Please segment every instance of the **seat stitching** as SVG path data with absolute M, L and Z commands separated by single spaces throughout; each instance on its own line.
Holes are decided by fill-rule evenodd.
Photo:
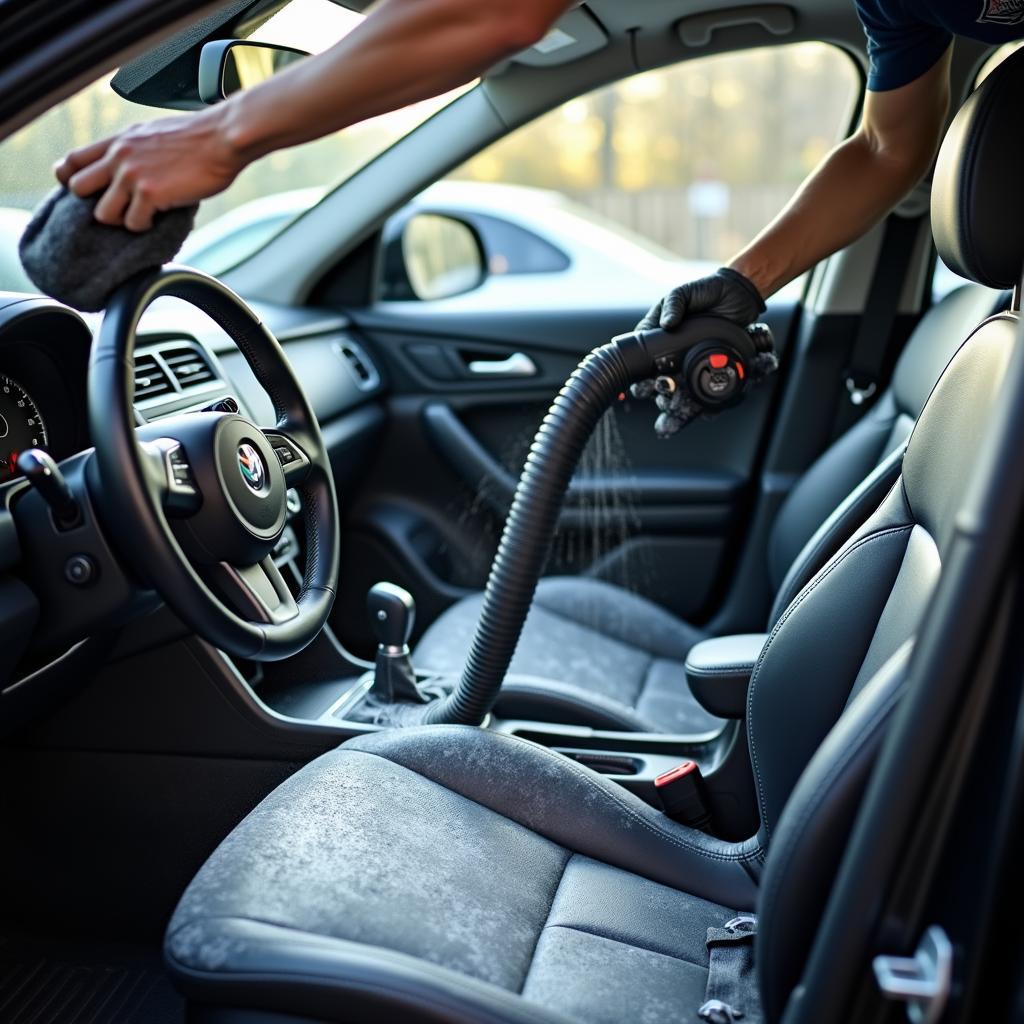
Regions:
M 711 860 L 723 863 L 740 863 L 756 859 L 757 848 L 738 854 L 711 851 L 677 837 L 644 818 L 617 797 L 592 780 L 585 769 L 569 759 L 556 754 L 530 741 L 514 739 L 497 733 L 490 733 L 497 741 L 517 744 L 521 742 L 529 743 L 534 751 L 557 763 L 563 768 L 580 777 L 588 786 L 613 803 L 631 819 L 649 831 L 673 845 L 697 854 Z M 451 788 L 423 773 L 386 755 L 353 747 L 348 753 L 357 752 L 377 757 L 395 764 L 444 788 Z M 529 826 L 457 790 L 451 790 L 466 799 L 485 807 L 525 828 L 536 831 Z M 544 838 L 558 846 L 563 845 L 538 832 Z M 338 748 L 337 753 L 347 753 L 343 748 Z
M 708 971 L 708 967 L 704 963 L 688 959 L 684 957 L 632 941 L 628 941 L 605 934 L 597 930 L 576 925 L 560 924 L 546 925 L 546 930 L 557 929 L 572 931 L 602 939 L 610 942 L 651 953 L 671 959 Z
M 808 581 L 800 582 L 805 566 L 818 560 L 823 553 L 835 546 L 835 541 L 848 531 L 850 518 L 859 514 L 864 505 L 878 505 L 880 500 L 872 496 L 879 490 L 891 491 L 897 481 L 895 477 L 889 482 L 890 473 L 900 473 L 907 446 L 905 442 L 879 461 L 867 478 L 844 499 L 822 524 L 823 531 L 819 537 L 817 532 L 810 538 L 788 569 L 773 602 L 773 612 L 784 600 L 783 611 Z M 794 571 L 799 562 L 800 568 Z
M 753 671 L 748 689 L 747 704 L 747 724 L 751 759 L 757 782 L 758 800 L 761 811 L 762 824 L 766 837 L 770 838 L 771 832 L 768 820 L 763 781 L 757 756 L 753 725 L 752 706 L 758 678 L 766 656 L 780 631 L 791 616 L 820 584 L 853 553 L 870 542 L 900 533 L 911 531 L 913 524 L 890 528 L 869 535 L 857 541 L 819 573 L 790 604 L 771 632 L 764 646 Z
M 541 938 L 547 928 L 558 894 L 565 879 L 569 865 L 577 853 L 562 847 L 567 856 L 563 862 L 562 869 L 552 892 L 545 917 L 534 941 L 522 980 L 517 991 L 522 996 L 535 960 L 537 949 Z
M 745 670 L 752 670 L 756 662 L 751 662 L 747 662 L 711 667 L 702 667 L 694 666 L 689 663 L 685 665 L 686 672 L 697 675 L 729 674 Z

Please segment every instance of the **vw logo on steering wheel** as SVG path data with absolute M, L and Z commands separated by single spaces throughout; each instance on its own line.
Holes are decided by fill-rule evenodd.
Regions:
M 257 493 L 262 493 L 265 488 L 267 474 L 262 460 L 256 449 L 250 443 L 241 443 L 237 451 L 237 459 L 240 472 L 244 480 L 251 490 Z

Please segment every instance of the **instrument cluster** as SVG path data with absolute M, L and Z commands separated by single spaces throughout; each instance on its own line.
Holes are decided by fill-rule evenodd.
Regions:
M 19 300 L 0 300 L 0 486 L 22 476 L 17 464 L 20 454 L 30 448 L 42 449 L 59 461 L 88 447 L 86 388 L 89 350 L 91 335 L 88 326 L 75 312 L 49 300 L 23 298 Z

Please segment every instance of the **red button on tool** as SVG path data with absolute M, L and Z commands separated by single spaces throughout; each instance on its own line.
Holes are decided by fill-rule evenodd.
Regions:
M 710 366 L 714 369 L 721 369 L 726 367 L 728 363 L 728 356 L 724 354 L 711 354 L 709 358 Z
M 656 788 L 660 788 L 676 780 L 684 777 L 690 774 L 696 770 L 698 766 L 695 761 L 684 761 L 679 765 L 672 769 L 661 774 L 655 778 L 654 783 Z

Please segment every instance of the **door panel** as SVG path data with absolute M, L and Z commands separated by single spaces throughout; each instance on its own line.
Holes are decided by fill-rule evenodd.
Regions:
M 347 505 L 345 576 L 334 624 L 344 640 L 357 649 L 365 643 L 364 591 L 383 575 L 410 588 L 419 602 L 415 637 L 452 601 L 483 586 L 530 442 L 554 395 L 585 353 L 635 323 L 644 310 L 609 313 L 434 313 L 415 303 L 387 303 L 352 315 L 391 385 L 390 421 L 373 467 L 354 495 L 342 496 Z M 738 541 L 742 537 L 777 382 L 773 380 L 751 391 L 743 404 L 712 421 L 697 421 L 668 441 L 656 439 L 654 405 L 624 397 L 602 421 L 583 457 L 555 535 L 547 573 L 591 573 L 647 595 L 680 615 L 698 620 L 710 614 L 724 589 Z M 534 377 L 494 379 L 470 373 L 469 362 L 481 359 L 499 360 L 522 354 L 537 368 Z M 781 303 L 766 314 L 783 357 L 796 307 Z

